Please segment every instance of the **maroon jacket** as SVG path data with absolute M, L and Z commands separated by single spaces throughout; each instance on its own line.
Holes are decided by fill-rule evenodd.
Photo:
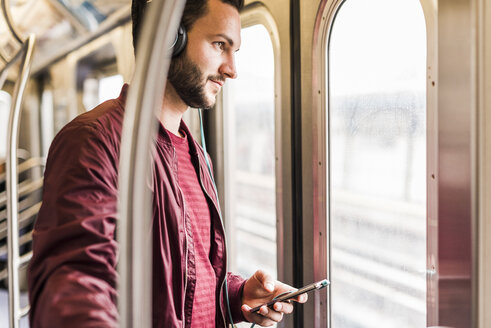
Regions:
M 115 227 L 117 219 L 118 173 L 120 141 L 127 86 L 124 86 L 119 99 L 109 100 L 91 111 L 81 115 L 64 127 L 55 138 L 50 148 L 45 174 L 43 200 L 33 234 L 33 256 L 28 271 L 29 295 L 31 306 L 30 319 L 31 327 L 116 327 L 118 318 L 116 289 L 118 246 L 115 240 Z M 153 214 L 153 327 L 190 327 L 195 285 L 194 248 L 185 204 L 177 182 L 177 158 L 167 132 L 161 126 L 157 139 L 153 181 L 154 191 Z M 191 150 L 198 162 L 198 176 L 210 205 L 212 227 L 210 259 L 216 273 L 217 285 L 217 304 L 216 319 L 217 327 L 224 327 L 224 318 L 227 314 L 223 299 L 223 282 L 227 276 L 230 305 L 234 321 L 244 320 L 240 308 L 244 279 L 226 272 L 226 259 L 225 238 L 217 207 L 217 200 L 202 148 L 194 141 Z M 188 136 L 192 135 L 183 124 Z

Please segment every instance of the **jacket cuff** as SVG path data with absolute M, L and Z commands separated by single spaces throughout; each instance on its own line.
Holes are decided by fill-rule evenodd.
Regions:
M 241 309 L 242 303 L 242 299 L 243 291 L 246 280 L 240 276 L 233 274 L 229 272 L 227 275 L 228 293 L 232 318 L 235 323 L 246 321 L 245 317 L 244 317 Z

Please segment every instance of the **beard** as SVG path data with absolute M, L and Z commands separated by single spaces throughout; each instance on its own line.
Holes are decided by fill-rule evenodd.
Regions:
M 214 106 L 216 100 L 216 96 L 211 99 L 207 99 L 205 92 L 205 86 L 208 80 L 226 81 L 221 75 L 211 75 L 206 78 L 204 78 L 203 74 L 198 65 L 188 58 L 186 51 L 179 56 L 173 59 L 169 68 L 168 79 L 176 91 L 177 93 L 187 106 L 194 108 L 208 109 Z

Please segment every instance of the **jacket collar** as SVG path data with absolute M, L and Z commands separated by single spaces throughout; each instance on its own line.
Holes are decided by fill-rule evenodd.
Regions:
M 157 142 L 169 145 L 173 145 L 172 144 L 170 137 L 167 131 L 159 120 L 159 129 L 158 131 Z M 180 127 L 192 141 L 191 143 L 191 148 L 190 148 L 192 152 L 197 154 L 199 153 L 197 145 L 195 140 L 186 124 L 181 119 Z M 125 106 L 128 92 L 129 84 L 125 83 L 122 87 L 120 94 L 117 99 L 120 101 L 123 107 Z M 191 110 L 193 109 L 188 109 Z
M 169 133 L 165 128 L 159 119 L 159 129 L 157 138 L 157 142 L 165 144 L 172 145 L 172 144 Z M 190 150 L 194 152 L 193 153 L 197 152 L 195 145 L 195 141 L 189 129 L 182 119 L 180 125 L 180 130 L 183 130 L 187 136 L 188 140 L 192 140 Z
M 124 107 L 126 103 L 126 101 L 129 85 L 126 83 L 123 84 L 120 94 L 117 99 L 118 99 L 123 106 Z

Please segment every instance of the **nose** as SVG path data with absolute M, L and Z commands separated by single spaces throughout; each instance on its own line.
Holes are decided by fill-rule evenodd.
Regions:
M 237 77 L 237 73 L 235 65 L 235 57 L 233 53 L 232 54 L 228 54 L 223 64 L 221 65 L 220 70 L 220 74 L 221 74 L 227 78 L 234 79 Z

